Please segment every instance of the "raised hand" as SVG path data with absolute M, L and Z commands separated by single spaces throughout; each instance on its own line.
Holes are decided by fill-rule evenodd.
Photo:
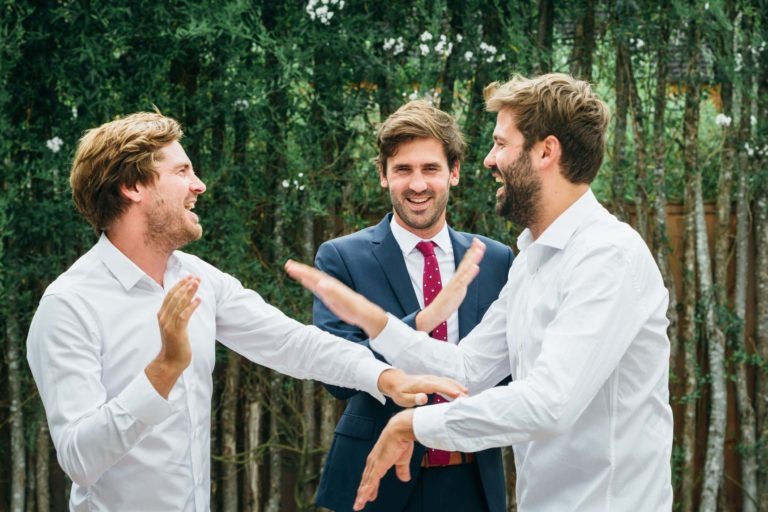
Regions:
M 451 314 L 458 309 L 466 296 L 467 288 L 479 272 L 479 264 L 485 253 L 485 244 L 475 237 L 470 248 L 464 256 L 454 275 L 430 304 L 416 316 L 416 327 L 418 331 L 430 332 L 441 323 L 449 318 Z
M 352 290 L 336 279 L 313 267 L 290 260 L 289 259 L 284 267 L 288 275 L 319 297 L 328 308 L 338 317 L 345 322 L 359 327 L 364 330 L 369 337 L 376 337 L 383 329 L 387 322 L 387 316 L 383 309 L 371 302 L 363 296 Z
M 428 375 L 409 375 L 398 369 L 392 368 L 381 373 L 378 382 L 378 386 L 380 391 L 402 407 L 410 407 L 426 404 L 430 393 L 437 393 L 453 399 L 467 395 L 468 391 L 463 385 L 453 379 Z
M 157 316 L 162 343 L 160 353 L 147 367 L 145 371 L 149 379 L 160 395 L 166 398 L 181 373 L 191 363 L 192 353 L 188 337 L 188 321 L 202 300 L 195 297 L 200 282 L 199 278 L 188 276 L 177 283 L 168 293 L 164 299 Z
M 394 465 L 396 474 L 401 481 L 410 481 L 410 470 L 409 466 L 414 446 L 413 421 L 413 410 L 409 409 L 401 412 L 391 418 L 368 456 L 353 508 L 356 511 L 362 510 L 367 503 L 376 499 L 380 481 L 390 468 Z

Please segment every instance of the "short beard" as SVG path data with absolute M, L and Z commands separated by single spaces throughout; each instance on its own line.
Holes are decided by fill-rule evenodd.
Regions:
M 163 199 L 156 197 L 156 207 L 146 214 L 146 220 L 147 230 L 144 236 L 145 242 L 148 246 L 157 248 L 160 251 L 169 254 L 200 238 L 202 234 L 202 228 L 198 227 L 194 232 L 187 227 L 185 223 L 178 218 Z
M 501 197 L 497 200 L 496 207 L 497 214 L 520 226 L 531 227 L 536 221 L 539 214 L 541 191 L 541 184 L 532 167 L 530 156 L 527 151 L 523 151 L 520 157 L 509 165 L 506 169 L 498 169 L 503 181 L 504 186 Z
M 433 214 L 428 217 L 419 217 L 415 215 L 411 216 L 411 214 L 406 208 L 403 203 L 399 201 L 394 197 L 390 195 L 391 202 L 395 211 L 400 219 L 408 226 L 413 229 L 420 230 L 428 229 L 434 226 L 441 218 L 446 209 L 449 196 L 448 192 L 442 199 L 435 194 L 431 192 L 427 195 L 435 200 L 435 206 Z M 403 197 L 403 201 L 414 195 L 419 195 L 414 193 L 406 193 Z

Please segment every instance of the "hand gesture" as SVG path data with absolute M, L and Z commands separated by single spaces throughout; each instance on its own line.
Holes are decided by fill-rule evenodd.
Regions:
M 396 474 L 401 481 L 410 481 L 410 470 L 409 466 L 414 447 L 413 420 L 413 409 L 403 411 L 392 417 L 367 458 L 366 465 L 353 507 L 355 511 L 362 510 L 367 503 L 376 499 L 380 481 L 390 468 L 394 465 Z
M 160 353 L 145 369 L 145 373 L 160 395 L 166 398 L 182 371 L 191 363 L 192 353 L 188 337 L 188 327 L 189 319 L 202 300 L 194 297 L 200 282 L 199 278 L 187 276 L 174 286 L 165 297 L 157 316 L 162 343 Z
M 485 253 L 485 244 L 475 237 L 470 248 L 466 253 L 452 278 L 430 304 L 416 316 L 416 329 L 425 332 L 430 332 L 442 322 L 447 320 L 460 306 L 464 299 L 469 285 L 479 272 L 479 264 Z
M 455 380 L 443 377 L 438 377 L 430 375 L 409 375 L 398 369 L 392 368 L 381 373 L 378 382 L 379 390 L 401 407 L 410 407 L 427 404 L 429 393 L 437 393 L 453 399 L 467 395 L 468 390 Z
M 336 279 L 313 267 L 290 260 L 289 259 L 285 265 L 285 269 L 289 276 L 314 293 L 338 317 L 346 323 L 357 326 L 364 330 L 368 336 L 372 338 L 378 335 L 387 323 L 386 313 L 381 308 Z

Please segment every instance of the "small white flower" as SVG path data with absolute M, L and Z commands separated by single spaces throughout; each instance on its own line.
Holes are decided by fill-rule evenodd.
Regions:
M 462 35 L 457 33 L 456 36 L 456 41 L 460 43 L 463 41 L 463 37 Z
M 506 59 L 506 55 L 504 54 L 500 54 L 497 58 L 497 62 L 504 62 Z
M 484 43 L 486 42 L 481 42 L 480 44 L 480 48 L 483 52 L 491 55 L 495 55 L 497 53 L 497 49 L 495 46 Z
M 306 188 L 305 187 L 304 185 L 300 185 L 299 188 L 300 191 L 302 191 Z
M 46 141 L 46 145 L 49 150 L 54 153 L 58 153 L 63 145 L 63 141 L 59 136 L 54 136 L 54 137 Z
M 706 2 L 704 6 L 705 11 L 706 10 L 709 10 L 709 2 Z
M 301 178 L 305 175 L 304 174 L 303 172 L 299 172 L 298 175 L 299 178 Z
M 715 121 L 715 122 L 718 126 L 725 127 L 730 126 L 731 122 L 732 122 L 732 118 L 722 113 L 720 113 L 716 116 Z
M 419 39 L 423 42 L 429 41 L 433 39 L 433 38 L 432 34 L 428 31 L 424 31 L 419 37 Z
M 394 45 L 395 43 L 395 39 L 393 38 L 389 38 L 384 40 L 383 46 L 383 50 L 387 51 L 391 49 Z
M 422 56 L 425 56 L 429 54 L 430 53 L 430 49 L 429 46 L 423 43 L 419 45 L 419 48 Z
M 242 111 L 248 108 L 249 104 L 248 100 L 242 99 L 238 99 L 233 102 L 233 105 L 236 110 L 241 111 Z
M 402 37 L 398 37 L 393 51 L 393 55 L 397 55 L 404 52 L 404 44 L 403 39 Z
M 283 188 L 288 188 L 290 187 L 290 183 L 289 180 L 283 180 L 281 184 L 282 184 Z
M 757 120 L 756 116 L 752 115 L 750 115 L 750 123 L 753 127 L 754 126 L 757 124 Z
M 645 42 L 641 39 L 637 39 L 635 42 L 635 46 L 637 50 L 638 50 L 642 49 L 645 45 Z
M 420 97 L 419 96 L 418 90 L 414 90 L 410 95 L 408 95 L 409 100 L 416 100 Z
M 754 148 L 753 148 L 748 144 L 750 143 L 745 143 L 744 145 L 744 149 L 745 149 L 749 157 L 753 157 L 755 152 Z
M 71 113 L 72 119 L 77 119 L 78 115 L 78 110 L 76 106 L 73 106 L 71 109 Z
M 466 51 L 464 54 L 464 58 L 466 61 L 470 61 L 472 60 L 474 55 L 472 51 Z
M 345 5 L 345 1 L 344 0 L 340 0 L 338 4 L 339 9 L 344 9 Z

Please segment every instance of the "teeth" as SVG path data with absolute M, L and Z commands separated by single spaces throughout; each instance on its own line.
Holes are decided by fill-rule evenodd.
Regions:
M 185 203 L 185 208 L 189 210 L 190 210 L 194 209 L 195 203 L 187 203 L 186 205 Z
M 420 199 L 415 199 L 411 198 L 410 201 L 417 204 L 422 204 L 426 202 L 427 202 L 428 198 Z

